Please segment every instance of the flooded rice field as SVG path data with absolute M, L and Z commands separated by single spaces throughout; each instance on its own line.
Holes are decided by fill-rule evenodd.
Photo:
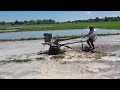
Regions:
M 75 50 L 70 49 L 66 47 L 62 47 L 60 48 L 66 50 L 66 52 L 61 54 L 55 55 L 40 54 L 38 55 L 39 52 L 43 51 L 47 51 L 49 47 L 50 46 L 46 45 L 41 44 L 45 41 L 41 40 L 19 41 L 7 42 L 0 42 L 0 79 L 120 79 L 120 35 L 113 35 L 115 36 L 110 36 L 98 37 L 98 38 L 95 43 L 95 48 L 94 52 L 87 52 L 75 51 L 81 49 L 81 43 L 79 43 L 68 45 L 71 47 L 75 49 Z M 80 37 L 79 39 L 75 39 L 64 41 L 60 43 L 65 43 L 77 41 L 81 40 Z M 87 45 L 85 41 L 84 46 L 86 46 Z

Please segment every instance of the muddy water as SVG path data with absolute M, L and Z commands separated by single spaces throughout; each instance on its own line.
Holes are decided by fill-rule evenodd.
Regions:
M 67 48 L 61 47 L 67 51 L 65 53 L 55 56 L 54 55 L 50 55 L 50 56 L 45 54 L 37 55 L 40 51 L 46 51 L 49 47 L 45 45 L 45 46 L 42 45 L 43 41 L 42 40 L 28 41 L 7 42 L 0 42 L 0 49 L 1 47 L 0 54 L 0 78 L 5 79 L 24 79 L 22 78 L 29 79 L 51 78 L 56 79 L 56 78 L 65 79 L 70 79 L 68 78 L 74 79 L 75 77 L 75 79 L 79 78 L 79 79 L 83 78 L 88 79 L 94 79 L 98 78 L 107 79 L 116 79 L 120 78 L 120 51 L 119 53 L 120 47 L 120 38 L 119 34 L 118 36 L 100 37 L 97 40 L 95 44 L 98 48 L 94 49 L 97 51 L 92 53 L 90 52 L 81 52 L 75 51 Z M 76 43 L 78 44 L 68 45 L 76 49 L 80 49 L 81 45 L 81 43 Z M 69 40 L 61 42 L 62 43 L 75 42 L 73 41 L 81 40 L 79 39 L 75 39 L 73 40 Z M 86 45 L 86 43 L 83 44 Z
M 66 79 L 72 78 L 70 79 L 75 79 L 79 78 L 80 79 L 84 78 L 88 79 L 103 78 L 103 79 L 105 78 L 109 79 L 110 78 L 117 79 L 115 78 L 120 78 L 120 58 L 112 56 L 111 57 L 105 56 L 100 58 L 96 58 L 96 54 L 91 54 L 91 56 L 90 57 L 86 55 L 83 53 L 77 53 L 70 51 L 68 52 L 70 53 L 64 53 L 66 54 L 56 56 L 36 55 L 22 55 L 18 57 L 19 56 L 14 56 L 14 58 L 10 59 L 9 60 L 9 61 L 4 62 L 0 62 L 0 78 L 5 79 L 9 78 L 10 79 L 29 79 L 50 78 L 57 79 L 55 78 Z

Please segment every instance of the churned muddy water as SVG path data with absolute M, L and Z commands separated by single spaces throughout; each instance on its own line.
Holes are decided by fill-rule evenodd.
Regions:
M 105 36 L 103 37 L 101 36 L 96 40 L 95 45 L 96 49 L 92 52 L 85 52 L 77 51 L 82 48 L 81 47 L 81 43 L 79 43 L 68 45 L 74 48 L 74 50 L 70 49 L 66 47 L 61 47 L 61 49 L 65 49 L 66 51 L 65 53 L 57 55 L 38 54 L 39 52 L 48 50 L 49 46 L 41 44 L 45 41 L 41 40 L 19 41 L 9 42 L 0 42 L 0 78 L 3 79 L 51 79 L 119 79 L 120 77 L 120 35 L 114 35 L 112 36 Z M 65 43 L 77 41 L 81 40 L 81 38 L 77 38 L 79 39 L 75 39 L 63 41 L 60 43 Z M 83 43 L 85 47 L 88 44 L 84 43 Z

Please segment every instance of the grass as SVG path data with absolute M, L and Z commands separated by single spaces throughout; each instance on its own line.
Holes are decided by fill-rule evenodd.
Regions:
M 18 31 L 37 31 L 52 30 L 66 30 L 70 29 L 68 30 L 73 29 L 81 29 L 88 28 L 88 26 L 92 24 L 95 28 L 111 29 L 120 29 L 120 22 L 100 22 L 96 23 L 79 23 L 75 24 L 74 22 L 74 24 L 70 23 L 62 24 L 52 24 L 52 25 L 51 24 L 49 25 L 46 26 L 50 26 L 50 25 L 53 26 L 54 27 L 38 27 L 40 26 L 36 27 L 29 27 L 19 28 Z
M 15 32 L 30 31 L 37 31 L 52 30 L 61 30 L 80 29 L 86 28 L 90 25 L 92 24 L 95 28 L 99 28 L 110 29 L 118 29 L 119 31 L 120 27 L 120 22 L 97 22 L 95 23 L 76 23 L 78 24 L 72 23 L 56 24 L 50 24 L 34 25 L 17 25 L 13 26 L 7 25 L 0 25 L 0 33 L 6 33 Z M 0 39 L 0 41 L 16 41 L 31 40 L 38 40 L 43 38 L 30 38 L 24 39 L 26 38 L 22 38 L 20 39 L 13 39 L 15 40 L 7 39 Z M 58 38 L 60 38 L 61 41 L 66 40 L 78 38 L 81 36 L 63 36 L 59 37 L 59 35 Z M 115 33 L 117 34 L 100 34 L 97 36 L 101 36 L 116 35 L 120 35 L 120 33 Z M 8 30 L 17 30 L 15 31 L 6 31 Z
M 23 28 L 19 28 L 18 31 L 38 31 L 51 30 L 64 30 L 68 29 L 66 30 L 71 29 L 81 29 L 86 28 L 86 26 L 82 26 L 82 27 L 78 24 L 53 24 L 52 26 L 54 27 L 31 27 L 27 28 L 29 27 Z M 50 26 L 49 24 L 48 26 Z
M 82 29 L 86 28 L 90 25 L 92 25 L 96 28 L 111 29 L 120 29 L 120 22 L 98 22 L 92 23 L 94 22 L 90 23 L 92 22 L 88 22 L 86 23 L 65 23 L 61 24 L 63 23 L 59 24 L 48 24 L 34 25 L 17 25 L 13 26 L 7 25 L 0 25 L 0 30 L 8 30 L 12 29 L 13 31 L 13 29 L 20 32 L 21 31 L 38 31 L 53 30 L 66 30 L 70 29 L 68 30 L 73 29 Z

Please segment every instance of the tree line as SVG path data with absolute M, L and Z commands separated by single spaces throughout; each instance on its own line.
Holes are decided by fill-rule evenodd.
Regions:
M 0 25 L 4 25 L 8 24 L 13 25 L 33 25 L 46 24 L 52 24 L 59 23 L 54 20 L 50 19 L 47 20 L 45 19 L 43 20 L 36 20 L 24 21 L 20 21 L 16 20 L 15 22 L 6 22 L 4 21 L 0 22 Z
M 46 20 L 47 19 L 41 20 L 36 20 L 24 21 L 20 21 L 16 20 L 15 22 L 8 22 L 2 21 L 1 20 L 0 25 L 7 25 L 5 24 L 14 25 L 33 25 L 46 24 L 53 24 L 66 23 L 73 23 L 86 22 L 109 22 L 116 21 L 120 21 L 120 17 L 118 16 L 116 17 L 107 17 L 101 18 L 97 17 L 93 19 L 81 20 L 68 21 L 64 22 L 57 22 L 54 20 L 50 19 Z
M 93 19 L 81 20 L 70 21 L 64 22 L 67 23 L 73 23 L 86 22 L 107 22 L 120 21 L 120 17 L 118 16 L 116 17 L 107 17 L 101 18 L 97 17 Z

